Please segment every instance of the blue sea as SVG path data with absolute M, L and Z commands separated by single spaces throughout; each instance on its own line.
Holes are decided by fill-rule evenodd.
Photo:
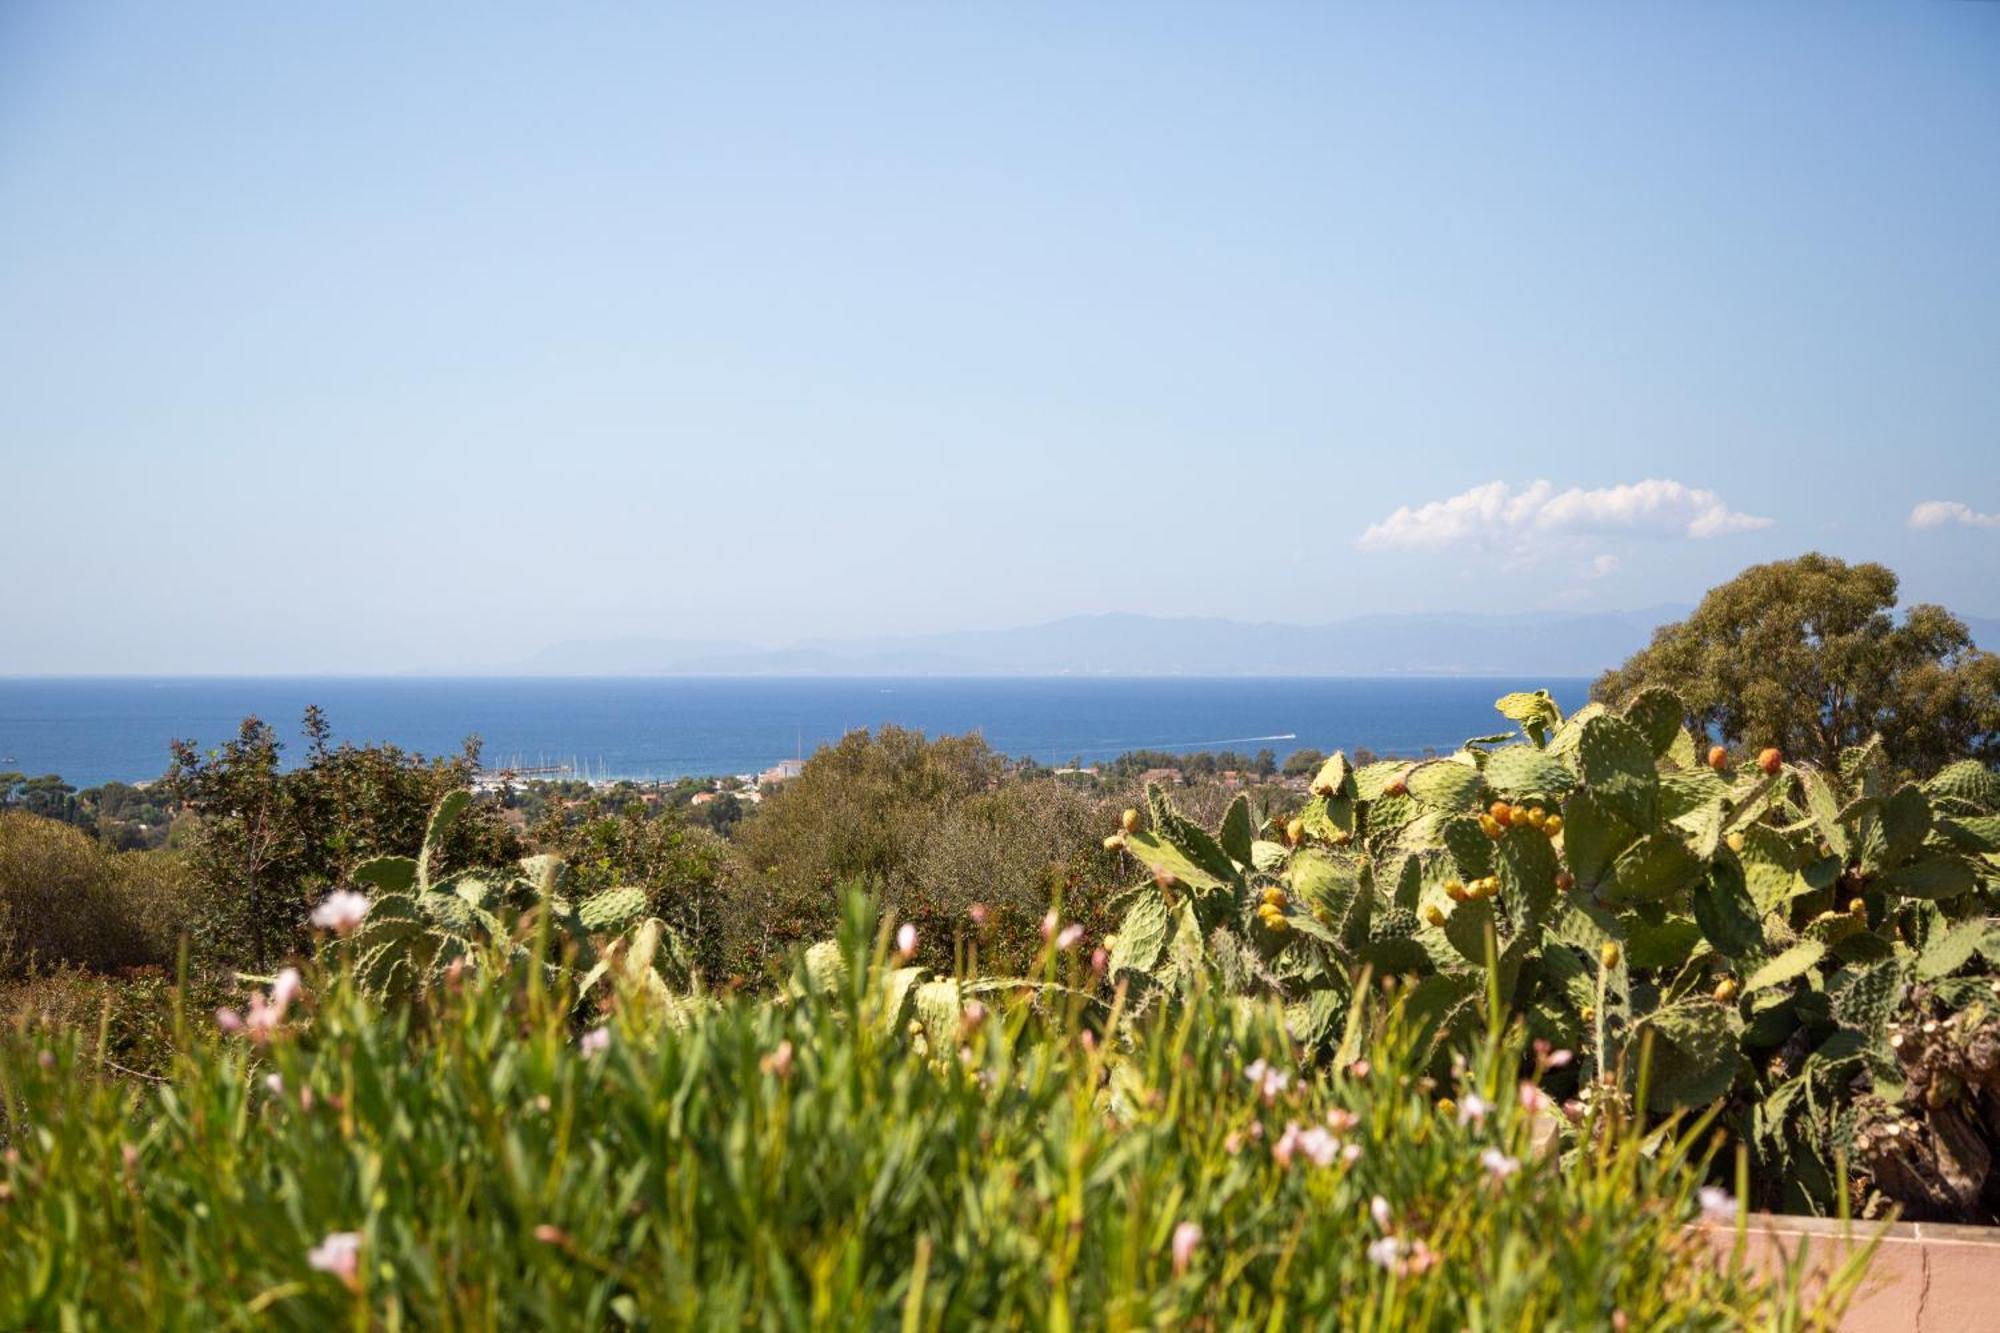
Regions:
M 455 753 L 470 735 L 481 737 L 488 765 L 572 764 L 580 776 L 653 778 L 753 772 L 836 739 L 850 729 L 894 723 L 933 735 L 978 732 L 1000 753 L 1054 764 L 1108 760 L 1132 749 L 1274 751 L 1365 747 L 1388 755 L 1450 750 L 1467 737 L 1509 728 L 1491 704 L 1509 690 L 1548 687 L 1566 711 L 1586 701 L 1588 681 L 1481 678 L 589 678 L 298 678 L 0 678 L 0 769 L 59 774 L 80 786 L 158 777 L 168 765 L 170 740 L 187 737 L 208 748 L 233 736 L 244 715 L 261 716 L 297 751 L 299 718 L 310 703 L 324 708 L 339 740 L 391 743 L 428 754 Z

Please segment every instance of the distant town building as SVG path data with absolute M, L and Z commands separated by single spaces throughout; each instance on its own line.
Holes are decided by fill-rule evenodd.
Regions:
M 1181 771 L 1174 768 L 1156 768 L 1147 770 L 1140 775 L 1142 784 L 1169 786 L 1179 785 L 1182 781 Z
M 805 761 L 801 759 L 785 759 L 779 761 L 772 767 L 758 774 L 757 781 L 760 786 L 773 785 L 799 777 L 802 773 Z

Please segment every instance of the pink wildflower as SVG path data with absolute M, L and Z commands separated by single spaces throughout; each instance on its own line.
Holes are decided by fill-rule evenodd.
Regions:
M 1091 957 L 1091 968 L 1093 973 L 1102 974 L 1108 968 L 1108 951 L 1100 945 L 1093 950 Z
M 1048 940 L 1055 935 L 1059 922 L 1058 914 L 1052 909 L 1045 914 L 1040 924 L 1040 932 L 1043 939 Z
M 1297 1147 L 1307 1158 L 1322 1168 L 1332 1165 L 1340 1148 L 1340 1142 L 1324 1128 L 1316 1126 L 1297 1134 Z
M 362 1239 L 357 1232 L 336 1232 L 326 1236 L 319 1245 L 308 1252 L 307 1261 L 312 1269 L 334 1275 L 351 1289 L 356 1288 Z
M 1372 1198 L 1370 1205 L 1371 1218 L 1378 1227 L 1386 1231 L 1393 1221 L 1393 1211 L 1387 1200 L 1382 1195 L 1377 1195 Z
M 782 1079 L 788 1076 L 793 1063 L 795 1051 L 792 1043 L 787 1038 L 761 1060 L 760 1066 L 763 1071 Z
M 311 915 L 311 923 L 315 928 L 331 930 L 344 937 L 362 922 L 370 908 L 370 900 L 363 894 L 349 890 L 336 890 L 320 902 Z
M 1459 1102 L 1457 1117 L 1460 1125 L 1483 1124 L 1485 1118 L 1492 1108 L 1491 1104 L 1474 1092 L 1467 1092 Z
M 1335 1134 L 1346 1134 L 1357 1126 L 1359 1117 L 1344 1108 L 1336 1107 L 1327 1111 L 1325 1118 L 1327 1125 Z
M 1503 1181 L 1520 1170 L 1521 1164 L 1518 1159 L 1508 1156 L 1495 1147 L 1489 1147 L 1481 1153 L 1479 1160 L 1482 1166 L 1497 1180 Z
M 1190 1266 L 1203 1238 L 1202 1228 L 1194 1221 L 1182 1221 L 1172 1232 L 1171 1248 L 1173 1268 L 1176 1277 L 1184 1274 Z
M 1245 1067 L 1245 1075 L 1257 1088 L 1260 1096 L 1268 1104 L 1274 1102 L 1289 1086 L 1289 1075 L 1273 1068 L 1262 1058 Z
M 1351 1166 L 1362 1154 L 1362 1146 L 1356 1143 L 1348 1143 L 1341 1150 L 1341 1159 L 1344 1164 Z
M 975 928 L 984 928 L 988 918 L 988 909 L 983 902 L 973 902 L 968 909 L 968 916 Z
M 1066 952 L 1075 949 L 1082 939 L 1085 932 L 1081 924 L 1071 923 L 1063 928 L 1057 936 L 1055 942 L 1058 949 Z
M 223 1007 L 216 1010 L 215 1019 L 218 1029 L 227 1034 L 235 1034 L 241 1032 L 245 1026 L 243 1017 L 233 1008 Z
M 578 1044 L 579 1052 L 586 1058 L 592 1057 L 608 1050 L 611 1043 L 611 1034 L 607 1026 L 601 1026 L 584 1033 L 579 1039 Z
M 1716 1186 L 1703 1186 L 1696 1193 L 1702 1216 L 1702 1221 L 1707 1224 L 1734 1224 L 1737 1216 L 1737 1201 L 1726 1191 Z
M 1298 1127 L 1295 1121 L 1287 1124 L 1283 1134 L 1271 1145 L 1271 1151 L 1274 1162 L 1282 1169 L 1288 1169 L 1298 1147 L 1299 1135 Z
M 1555 1105 L 1552 1099 L 1537 1085 L 1531 1081 L 1523 1080 L 1519 1086 L 1519 1100 L 1522 1108 L 1532 1113 L 1550 1110 Z
M 267 1090 L 272 1096 L 282 1098 L 285 1093 L 285 1087 L 282 1077 L 279 1073 L 274 1072 L 266 1076 L 264 1083 Z

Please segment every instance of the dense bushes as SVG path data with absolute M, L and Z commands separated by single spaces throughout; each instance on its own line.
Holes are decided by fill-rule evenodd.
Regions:
M 1592 1148 L 1558 1162 L 1539 1119 L 1513 1091 L 1521 1049 L 1474 1043 L 1452 1107 L 1416 1078 L 1409 1038 L 1394 1021 L 1363 1067 L 1299 1069 L 1277 1009 L 1222 1001 L 1197 986 L 1183 1005 L 1116 1024 L 1096 1002 L 1013 985 L 913 1021 L 907 982 L 870 964 L 862 925 L 849 921 L 841 968 L 802 971 L 781 996 L 702 1009 L 681 1028 L 649 1024 L 643 1004 L 578 1039 L 566 975 L 494 960 L 391 1010 L 367 1001 L 340 976 L 314 977 L 266 1045 L 200 1030 L 161 1089 L 99 1078 L 66 1034 L 0 1036 L 0 1325 L 11 1327 L 766 1327 L 901 1326 L 1737 1329 L 1805 1327 L 1809 1314 L 1783 1292 L 1713 1256 L 1688 1159 L 1705 1135 L 1635 1137 L 1607 1116 L 1586 1129 Z
M 159 852 L 114 853 L 72 826 L 26 813 L 0 813 L 0 980 L 22 977 L 35 970 L 68 966 L 105 971 L 172 963 L 185 912 L 187 874 L 178 856 Z

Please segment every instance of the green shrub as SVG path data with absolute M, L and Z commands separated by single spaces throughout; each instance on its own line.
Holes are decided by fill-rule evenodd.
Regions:
M 863 913 L 850 911 L 839 950 L 822 949 L 779 998 L 711 1005 L 678 1027 L 651 1024 L 647 1005 L 621 1005 L 614 1025 L 578 1037 L 568 982 L 524 963 L 439 981 L 408 1007 L 380 1007 L 342 975 L 318 976 L 268 1045 L 197 1029 L 162 1087 L 101 1078 L 71 1039 L 15 1032 L 0 1049 L 0 1326 L 85 1328 L 710 1327 L 1123 1327 L 1520 1328 L 1624 1326 L 1636 1329 L 1802 1328 L 1823 1314 L 1723 1258 L 1697 1229 L 1695 1130 L 1638 1138 L 1604 1117 L 1584 1130 L 1594 1147 L 1559 1160 L 1514 1092 L 1519 1045 L 1476 1042 L 1451 1115 L 1418 1078 L 1409 1032 L 1392 1018 L 1362 1068 L 1298 1069 L 1278 1010 L 1194 990 L 1184 1005 L 1115 1023 L 1100 1004 L 1050 982 L 985 990 L 983 1019 L 959 990 L 870 964 Z
M 112 853 L 74 827 L 26 813 L 0 813 L 0 979 L 22 977 L 37 969 L 71 966 L 101 971 L 172 963 L 185 911 L 185 876 L 177 856 L 160 852 Z

